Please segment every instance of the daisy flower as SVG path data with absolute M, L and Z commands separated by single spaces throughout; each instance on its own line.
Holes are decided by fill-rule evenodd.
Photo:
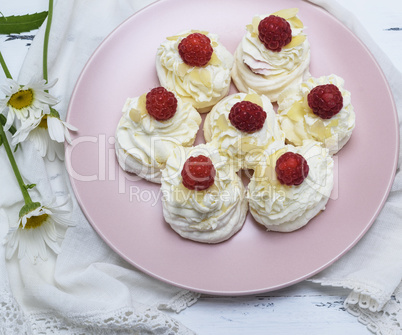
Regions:
M 6 246 L 6 258 L 11 259 L 16 252 L 19 259 L 27 255 L 34 264 L 39 256 L 44 262 L 47 258 L 48 247 L 57 255 L 61 250 L 60 241 L 63 239 L 65 231 L 72 223 L 67 217 L 69 212 L 61 209 L 66 203 L 61 204 L 57 206 L 43 206 L 37 202 L 24 206 L 21 211 L 19 220 L 16 227 L 12 227 L 6 237 L 4 243 Z
M 68 130 L 76 131 L 77 128 L 61 120 L 58 112 L 54 109 L 50 107 L 50 113 L 43 115 L 41 119 L 36 120 L 34 119 L 31 123 L 21 127 L 18 130 L 14 135 L 12 140 L 12 144 L 15 145 L 22 142 L 27 139 L 31 141 L 39 152 L 42 157 L 47 156 L 52 162 L 56 156 L 62 161 L 64 158 L 63 142 L 66 141 L 71 145 L 71 138 Z
M 46 91 L 53 87 L 56 82 L 48 83 L 44 80 L 31 80 L 27 85 L 19 85 L 15 80 L 6 78 L 6 85 L 2 86 L 1 89 L 5 95 L 5 98 L 0 99 L 0 112 L 8 109 L 7 120 L 5 126 L 5 130 L 8 130 L 14 122 L 15 117 L 23 123 L 29 118 L 40 119 L 41 115 L 50 113 L 50 106 L 54 105 L 58 102 L 57 99 L 47 92 Z

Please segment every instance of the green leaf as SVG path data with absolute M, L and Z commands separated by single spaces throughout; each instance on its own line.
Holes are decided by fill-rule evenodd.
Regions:
M 43 11 L 43 12 L 31 14 L 16 16 L 0 17 L 0 34 L 17 34 L 37 29 L 40 27 L 46 18 L 48 13 L 47 11 Z
M 37 184 L 26 184 L 25 187 L 27 190 L 30 189 L 34 188 L 36 185 Z

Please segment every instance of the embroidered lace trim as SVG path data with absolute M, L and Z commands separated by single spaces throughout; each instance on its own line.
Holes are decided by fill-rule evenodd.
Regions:
M 377 335 L 398 335 L 402 334 L 402 281 L 389 300 L 381 292 L 367 288 L 356 287 L 356 283 L 341 282 L 335 283 L 324 278 L 319 280 L 309 280 L 326 286 L 328 285 L 342 287 L 353 290 L 351 292 L 345 301 L 345 307 L 348 312 L 358 318 L 358 321 L 367 326 L 370 331 Z
M 55 313 L 37 313 L 26 315 L 20 308 L 18 304 L 9 292 L 0 292 L 0 335 L 43 335 L 48 334 L 71 335 L 109 335 L 112 333 L 118 335 L 146 334 L 167 335 L 194 335 L 195 333 L 185 327 L 177 321 L 171 318 L 154 307 L 139 307 L 134 310 L 131 308 L 123 308 L 112 312 L 81 315 L 58 315 Z M 181 308 L 196 301 L 196 297 L 190 294 L 184 293 L 177 297 L 177 301 L 173 299 L 170 303 L 171 307 L 175 307 L 177 312 Z M 170 308 L 167 303 L 164 308 Z

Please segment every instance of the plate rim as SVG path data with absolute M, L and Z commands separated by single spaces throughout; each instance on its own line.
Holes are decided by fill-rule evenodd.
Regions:
M 168 279 L 133 262 L 128 256 L 119 250 L 118 246 L 114 245 L 95 223 L 91 222 L 90 215 L 86 207 L 72 175 L 70 168 L 72 167 L 70 147 L 68 143 L 64 143 L 65 153 L 65 164 L 68 175 L 68 179 L 80 208 L 88 222 L 95 231 L 110 248 L 131 265 L 135 268 L 161 281 L 183 289 L 205 294 L 212 294 L 224 296 L 229 296 L 254 294 L 272 291 L 287 287 L 302 281 L 311 277 L 327 268 L 350 251 L 361 239 L 369 230 L 382 210 L 390 193 L 396 174 L 399 159 L 400 141 L 399 119 L 394 96 L 389 83 L 379 63 L 371 51 L 355 33 L 339 19 L 321 7 L 311 2 L 307 2 L 308 5 L 314 7 L 329 16 L 350 33 L 371 58 L 382 78 L 389 96 L 392 107 L 392 113 L 394 121 L 393 125 L 396 137 L 395 151 L 392 157 L 392 169 L 393 173 L 389 176 L 385 191 L 381 200 L 371 218 L 365 227 L 345 249 L 327 262 L 314 270 L 306 274 L 292 280 L 276 285 L 260 288 L 241 290 L 232 290 L 224 291 L 198 288 L 187 285 Z M 76 81 L 69 100 L 66 116 L 66 122 L 69 122 L 72 112 L 72 105 L 76 94 L 87 70 L 96 56 L 101 50 L 106 42 L 112 38 L 125 25 L 146 10 L 159 4 L 171 1 L 172 0 L 156 0 L 137 11 L 125 19 L 108 34 L 103 39 L 90 56 L 85 63 Z

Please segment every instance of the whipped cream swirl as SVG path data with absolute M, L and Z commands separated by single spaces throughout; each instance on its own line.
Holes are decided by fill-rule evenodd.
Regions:
M 197 31 L 186 31 L 176 36 L 168 37 L 166 41 L 161 44 L 157 50 L 156 65 L 157 74 L 161 85 L 171 91 L 175 91 L 183 100 L 192 103 L 195 108 L 201 112 L 206 112 L 223 97 L 226 96 L 229 90 L 231 80 L 230 73 L 234 61 L 233 56 L 222 44 L 218 42 L 218 35 L 207 32 Z M 209 37 L 214 51 L 211 59 L 208 64 L 202 67 L 195 67 L 185 64 L 181 58 L 178 51 L 178 46 L 182 39 L 194 32 L 199 32 Z
M 254 89 L 257 93 L 267 95 L 272 102 L 276 101 L 280 93 L 287 87 L 292 84 L 302 83 L 303 78 L 309 77 L 310 51 L 309 43 L 306 36 L 303 32 L 303 25 L 296 15 L 298 9 L 291 9 L 284 12 L 288 15 L 282 15 L 290 24 L 292 31 L 292 41 L 279 52 L 275 52 L 267 49 L 259 39 L 258 34 L 258 23 L 266 16 L 257 16 L 253 18 L 253 23 L 247 26 L 247 31 L 241 42 L 237 48 L 235 54 L 235 65 L 232 70 L 232 77 L 235 84 L 239 91 L 246 92 L 248 88 Z M 281 12 L 272 14 L 281 16 Z
M 226 158 L 220 155 L 217 149 L 207 144 L 201 144 L 194 147 L 176 147 L 171 154 L 162 173 L 162 183 L 161 188 L 163 196 L 162 201 L 164 218 L 177 233 L 185 238 L 204 243 L 218 243 L 226 240 L 240 230 L 244 223 L 248 209 L 248 205 L 245 195 L 246 191 L 239 176 L 228 168 Z M 209 188 L 203 191 L 188 190 L 182 183 L 181 171 L 188 157 L 202 155 L 209 157 L 213 162 L 216 172 L 214 184 Z
M 355 125 L 355 115 L 353 106 L 351 102 L 351 93 L 344 88 L 344 80 L 338 76 L 331 74 L 332 75 L 315 78 L 312 77 L 298 86 L 291 87 L 282 93 L 278 101 L 278 105 L 279 121 L 284 132 L 288 142 L 294 145 L 301 145 L 305 139 L 312 139 L 320 142 L 329 149 L 330 154 L 335 154 L 345 145 L 350 138 Z M 333 84 L 339 88 L 343 98 L 343 108 L 335 115 L 329 119 L 322 119 L 313 113 L 307 102 L 307 96 L 314 87 L 326 84 Z
M 236 93 L 225 98 L 215 105 L 211 111 L 207 116 L 204 123 L 204 138 L 214 146 L 220 149 L 222 155 L 226 155 L 236 172 L 241 168 L 253 168 L 257 163 L 262 155 L 274 152 L 284 146 L 285 142 L 284 134 L 280 128 L 278 123 L 277 116 L 269 99 L 263 95 L 259 95 L 251 89 L 246 93 Z M 229 114 L 232 107 L 237 103 L 242 101 L 250 101 L 261 106 L 266 113 L 267 117 L 262 128 L 258 131 L 251 133 L 242 132 L 232 125 L 229 119 Z
M 256 221 L 265 226 L 268 230 L 286 232 L 293 231 L 302 227 L 321 211 L 324 210 L 333 188 L 333 167 L 334 163 L 326 148 L 316 141 L 306 140 L 301 147 L 296 147 L 289 145 L 270 156 L 258 166 L 248 186 L 247 197 L 249 201 L 250 211 Z M 287 151 L 297 153 L 303 156 L 306 160 L 309 166 L 309 172 L 307 177 L 300 185 L 294 186 L 283 185 L 276 179 L 275 165 L 278 158 Z
M 156 183 L 160 183 L 161 171 L 164 167 L 170 153 L 176 146 L 190 146 L 193 144 L 201 122 L 201 118 L 199 114 L 190 103 L 181 101 L 180 97 L 176 97 L 178 101 L 177 110 L 174 116 L 168 120 L 162 121 L 158 121 L 148 114 L 145 107 L 146 94 L 139 97 L 127 99 L 122 111 L 123 114 L 117 127 L 115 136 L 116 142 L 116 152 L 119 163 L 124 170 L 138 175 L 143 178 Z

